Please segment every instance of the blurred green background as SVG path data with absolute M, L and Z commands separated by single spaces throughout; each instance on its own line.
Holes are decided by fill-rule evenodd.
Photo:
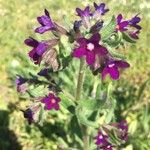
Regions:
M 52 130 L 57 130 L 57 128 L 54 124 L 53 119 L 49 118 L 49 126 L 44 126 L 45 130 L 33 125 L 29 126 L 23 117 L 22 113 L 16 108 L 19 107 L 26 108 L 28 102 L 23 100 L 19 100 L 15 87 L 14 82 L 17 71 L 17 67 L 27 69 L 31 66 L 34 70 L 38 69 L 31 63 L 30 63 L 27 57 L 27 49 L 23 42 L 29 35 L 39 39 L 45 38 L 42 36 L 38 35 L 33 32 L 37 24 L 36 17 L 42 15 L 45 8 L 46 8 L 50 11 L 51 15 L 56 21 L 64 23 L 62 18 L 67 15 L 72 21 L 75 19 L 75 8 L 78 7 L 83 7 L 82 8 L 88 4 L 92 6 L 93 0 L 0 0 L 0 67 L 0 150 L 17 150 L 21 149 L 26 150 L 54 150 L 58 148 L 55 140 L 51 138 Z M 143 29 L 140 35 L 140 38 L 136 44 L 131 46 L 127 45 L 126 51 L 131 67 L 122 74 L 122 78 L 114 84 L 116 89 L 114 93 L 118 103 L 117 104 L 116 115 L 119 117 L 125 117 L 129 123 L 129 127 L 130 137 L 125 149 L 128 150 L 150 150 L 150 77 L 150 51 L 149 47 L 150 35 L 150 0 L 102 0 L 104 1 L 96 0 L 97 3 L 106 2 L 108 7 L 111 11 L 106 16 L 112 15 L 113 12 L 116 15 L 121 12 L 128 18 L 129 18 L 139 13 L 142 18 L 141 25 Z

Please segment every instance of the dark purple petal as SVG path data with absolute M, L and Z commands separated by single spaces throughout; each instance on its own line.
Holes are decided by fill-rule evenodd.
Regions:
M 119 79 L 119 72 L 117 68 L 118 67 L 109 67 L 109 73 L 112 79 L 116 80 Z
M 109 9 L 105 9 L 105 3 L 102 3 L 98 6 L 94 1 L 94 6 L 96 11 L 101 15 L 104 15 L 107 11 L 108 13 Z
M 82 48 L 84 47 L 80 47 L 76 49 L 75 49 L 72 54 L 74 56 L 72 57 L 77 57 L 78 58 L 83 57 L 86 53 L 86 49 Z
M 35 32 L 42 34 L 45 32 L 50 30 L 51 28 L 48 26 L 42 26 L 37 28 L 36 27 Z
M 27 39 L 23 42 L 27 45 L 33 47 L 37 47 L 39 43 L 38 41 L 30 37 L 30 38 Z
M 119 24 L 118 25 L 118 30 L 120 31 L 124 31 L 128 29 L 126 28 L 128 25 L 128 21 L 124 21 Z
M 42 17 L 38 17 L 37 19 L 39 23 L 43 26 L 48 26 L 46 25 L 50 26 L 53 26 L 53 24 L 49 17 L 47 16 L 40 16 Z
M 41 56 L 40 56 L 36 53 L 36 49 L 35 48 L 33 49 L 29 52 L 29 57 L 33 60 L 35 64 L 40 64 L 41 60 Z
M 95 60 L 95 53 L 92 51 L 88 51 L 86 54 L 86 60 L 87 64 L 91 65 L 94 64 Z
M 115 65 L 118 67 L 122 68 L 126 68 L 130 67 L 130 64 L 124 61 L 114 61 Z
M 90 7 L 88 6 L 83 10 L 79 9 L 81 8 L 76 8 L 77 15 L 81 17 L 87 17 L 91 16 L 90 11 Z
M 134 31 L 129 33 L 130 37 L 132 37 L 134 39 L 139 39 L 138 34 L 139 36 L 140 30 L 136 30 L 138 31 Z
M 46 51 L 46 44 L 44 43 L 39 43 L 38 48 L 37 46 L 36 53 L 40 56 L 42 56 L 45 51 Z
M 77 11 L 78 16 L 82 16 L 83 14 L 83 12 L 80 8 L 76 8 L 76 13 Z
M 44 10 L 46 17 L 47 15 L 50 19 L 50 15 L 47 9 Z
M 94 43 L 99 43 L 99 42 L 101 38 L 100 34 L 98 33 L 94 34 L 89 40 L 89 44 L 90 42 L 96 44 Z
M 107 54 L 108 52 L 106 48 L 102 46 L 98 45 L 96 48 L 96 53 L 102 55 L 103 56 Z
M 122 18 L 122 14 L 119 14 L 117 17 L 117 23 L 118 25 L 121 21 L 123 17 Z

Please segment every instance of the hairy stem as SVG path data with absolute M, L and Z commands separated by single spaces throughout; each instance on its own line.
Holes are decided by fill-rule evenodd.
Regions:
M 82 92 L 83 83 L 84 79 L 84 74 L 85 66 L 85 62 L 84 58 L 81 58 L 80 61 L 80 66 L 79 71 L 77 84 L 76 95 L 76 101 L 80 100 Z
M 85 62 L 84 58 L 81 58 L 80 61 L 80 66 L 79 71 L 77 84 L 76 95 L 76 101 L 82 100 L 81 99 L 82 91 L 84 79 L 85 66 Z M 87 131 L 88 131 L 87 127 L 83 125 L 80 125 L 82 131 L 83 137 L 83 141 L 84 145 L 83 150 L 88 150 L 88 135 Z

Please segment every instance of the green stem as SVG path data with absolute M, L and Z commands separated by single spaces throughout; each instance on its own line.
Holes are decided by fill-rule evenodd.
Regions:
M 76 94 L 76 99 L 75 97 L 76 101 L 82 100 L 81 99 L 82 91 L 84 79 L 85 66 L 85 62 L 84 58 L 81 58 L 80 61 L 80 65 L 78 77 L 77 85 Z M 82 125 L 80 125 L 83 135 L 83 141 L 84 145 L 83 150 L 88 150 L 88 134 L 87 131 L 88 133 L 88 128 L 86 126 Z
M 76 95 L 76 101 L 80 100 L 82 92 L 83 83 L 84 79 L 84 74 L 85 66 L 85 62 L 84 58 L 81 58 L 80 61 L 80 66 L 79 71 L 77 84 Z

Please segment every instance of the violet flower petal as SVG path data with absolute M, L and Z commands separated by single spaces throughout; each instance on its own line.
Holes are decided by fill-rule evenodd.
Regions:
M 86 50 L 82 47 L 78 47 L 80 48 L 75 49 L 72 54 L 74 58 L 75 57 L 79 58 L 85 55 L 86 54 Z
M 130 67 L 130 64 L 124 61 L 114 61 L 115 65 L 118 67 L 122 68 L 126 68 Z
M 92 51 L 88 51 L 86 54 L 86 62 L 90 65 L 92 65 L 95 61 L 95 53 Z
M 116 80 L 119 79 L 119 72 L 117 68 L 118 67 L 109 67 L 109 73 L 112 79 Z

